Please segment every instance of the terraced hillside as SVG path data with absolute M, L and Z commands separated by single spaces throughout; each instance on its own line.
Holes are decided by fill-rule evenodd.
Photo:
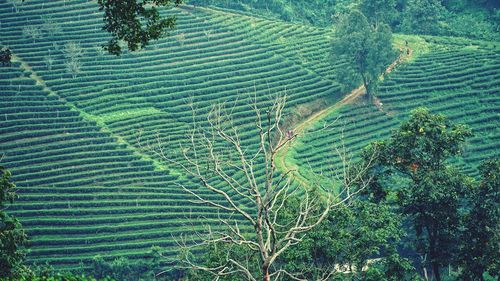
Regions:
M 467 124 L 472 128 L 475 135 L 469 141 L 463 155 L 463 159 L 457 159 L 457 163 L 465 171 L 472 175 L 476 175 L 479 162 L 488 158 L 500 156 L 500 49 L 498 43 L 478 42 L 461 39 L 451 39 L 430 37 L 419 43 L 427 50 L 418 54 L 415 60 L 398 68 L 388 76 L 382 84 L 377 95 L 382 105 L 377 106 L 362 101 L 342 107 L 314 125 L 294 147 L 288 156 L 288 161 L 301 167 L 300 172 L 303 176 L 310 179 L 312 170 L 315 174 L 322 174 L 326 182 L 341 170 L 342 164 L 339 152 L 343 153 L 353 160 L 357 158 L 361 149 L 371 142 L 389 137 L 391 130 L 397 128 L 402 121 L 408 117 L 410 111 L 419 106 L 425 106 L 436 112 L 448 116 L 453 122 Z M 331 127 L 325 130 L 325 124 Z
M 266 106 L 277 92 L 287 92 L 289 112 L 297 112 L 300 105 L 312 102 L 319 104 L 337 100 L 341 96 L 338 85 L 333 80 L 333 66 L 323 61 L 329 49 L 328 31 L 304 26 L 288 24 L 208 9 L 193 9 L 188 6 L 163 12 L 177 15 L 178 25 L 175 34 L 140 52 L 115 57 L 103 53 L 99 47 L 108 40 L 108 35 L 100 30 L 102 21 L 95 2 L 86 0 L 58 1 L 31 0 L 15 8 L 5 1 L 0 0 L 0 45 L 11 47 L 15 56 L 12 67 L 0 67 L 0 153 L 4 154 L 1 164 L 12 170 L 20 198 L 8 211 L 20 217 L 34 244 L 28 258 L 35 262 L 50 262 L 56 266 L 71 268 L 99 254 L 105 257 L 126 256 L 132 258 L 143 258 L 153 244 L 164 247 L 168 254 L 174 255 L 174 237 L 182 232 L 192 233 L 217 215 L 211 208 L 190 203 L 190 197 L 177 186 L 182 183 L 193 188 L 199 187 L 174 168 L 158 160 L 142 144 L 160 139 L 168 151 L 177 150 L 191 121 L 190 104 L 200 112 L 200 120 L 215 102 L 234 101 L 237 121 L 242 127 L 243 141 L 249 145 L 256 134 L 252 130 L 253 113 L 248 104 L 250 96 L 255 96 L 260 107 Z
M 211 208 L 192 203 L 189 196 L 177 186 L 181 183 L 194 189 L 200 187 L 174 167 L 159 160 L 143 145 L 160 140 L 168 153 L 178 149 L 192 120 L 191 106 L 197 109 L 199 123 L 215 103 L 224 101 L 234 103 L 235 118 L 243 133 L 243 142 L 253 148 L 256 134 L 252 125 L 254 113 L 248 103 L 255 97 L 260 108 L 267 106 L 277 92 L 288 95 L 287 120 L 301 118 L 318 108 L 339 100 L 342 96 L 333 71 L 344 64 L 340 61 L 330 65 L 327 59 L 330 41 L 328 30 L 274 21 L 218 10 L 186 6 L 162 13 L 177 15 L 179 25 L 171 37 L 159 41 L 142 51 L 116 57 L 103 53 L 100 47 L 109 37 L 101 30 L 102 20 L 95 1 L 79 0 L 31 0 L 15 8 L 4 0 L 0 0 L 0 46 L 9 46 L 14 52 L 14 65 L 0 68 L 0 154 L 4 154 L 2 164 L 12 170 L 20 198 L 9 211 L 20 218 L 33 240 L 30 261 L 52 263 L 58 267 L 74 268 L 95 256 L 141 258 L 146 256 L 152 244 L 164 247 L 167 254 L 175 255 L 175 238 L 182 232 L 192 234 L 204 223 L 213 221 L 217 215 Z M 462 168 L 474 174 L 474 166 L 485 157 L 498 156 L 499 49 L 492 44 L 457 40 L 440 40 L 428 38 L 428 52 L 386 78 L 379 94 L 383 108 L 359 103 L 340 109 L 341 118 L 330 131 L 321 130 L 301 138 L 289 160 L 300 164 L 306 176 L 310 167 L 319 174 L 333 163 L 333 175 L 340 165 L 334 151 L 344 126 L 345 144 L 354 155 L 370 141 L 386 136 L 416 105 L 425 105 L 450 116 L 456 121 L 470 124 L 477 133 L 466 152 Z M 335 120 L 338 116 L 336 111 L 326 121 Z
M 4 155 L 3 164 L 13 169 L 15 181 L 19 188 L 20 198 L 10 211 L 21 218 L 33 240 L 31 256 L 33 261 L 48 261 L 57 264 L 76 264 L 81 259 L 90 259 L 97 253 L 104 253 L 109 256 L 126 255 L 134 257 L 144 257 L 145 250 L 153 244 L 167 247 L 174 244 L 173 237 L 165 234 L 182 231 L 183 220 L 189 216 L 213 217 L 206 208 L 195 206 L 186 206 L 185 202 L 190 198 L 172 182 L 181 180 L 178 176 L 170 174 L 168 170 L 155 171 L 153 163 L 141 156 L 91 121 L 86 120 L 57 97 L 46 93 L 16 65 L 10 68 L 1 68 L 1 76 L 11 78 L 0 80 L 2 121 L 0 143 L 0 149 Z

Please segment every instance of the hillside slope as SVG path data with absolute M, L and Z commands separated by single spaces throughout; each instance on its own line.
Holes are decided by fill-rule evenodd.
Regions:
M 117 57 L 102 53 L 100 47 L 109 37 L 101 29 L 102 20 L 95 2 L 83 0 L 55 1 L 29 0 L 16 10 L 4 1 L 0 2 L 0 45 L 9 46 L 15 55 L 13 67 L 0 67 L 0 122 L 1 126 L 0 153 L 5 155 L 1 163 L 13 171 L 20 199 L 9 211 L 20 218 L 34 243 L 29 258 L 33 262 L 50 262 L 58 267 L 77 267 L 81 261 L 87 262 L 97 254 L 107 257 L 126 256 L 130 258 L 144 258 L 152 245 L 163 246 L 167 255 L 175 255 L 175 240 L 182 233 L 193 234 L 217 215 L 211 208 L 194 204 L 178 185 L 183 184 L 195 189 L 199 186 L 173 167 L 156 159 L 144 145 L 159 140 L 172 157 L 183 141 L 191 120 L 190 102 L 200 112 L 199 120 L 216 102 L 229 101 L 235 102 L 235 115 L 241 127 L 243 143 L 252 144 L 256 135 L 252 124 L 254 115 L 248 103 L 255 94 L 260 108 L 268 105 L 276 93 L 287 93 L 289 113 L 298 106 L 311 102 L 318 104 L 341 98 L 339 87 L 333 80 L 333 66 L 324 61 L 329 43 L 326 30 L 250 17 L 202 8 L 194 9 L 188 6 L 162 12 L 177 15 L 179 25 L 172 37 L 163 39 L 145 50 Z M 68 71 L 68 45 L 81 64 L 81 68 L 72 75 Z
M 384 79 L 377 94 L 380 104 L 376 106 L 361 99 L 335 111 L 313 125 L 308 130 L 294 145 L 286 159 L 292 166 L 298 166 L 302 176 L 309 179 L 322 175 L 323 183 L 327 184 L 338 175 L 342 167 L 341 154 L 351 160 L 357 159 L 363 147 L 374 141 L 389 137 L 391 130 L 397 128 L 401 122 L 407 118 L 411 110 L 420 106 L 429 107 L 433 112 L 447 115 L 453 122 L 467 124 L 472 128 L 474 135 L 467 143 L 462 159 L 455 160 L 462 170 L 473 176 L 478 174 L 477 167 L 482 160 L 500 156 L 500 50 L 497 43 L 482 42 L 450 38 L 427 37 L 420 45 L 424 45 L 426 50 L 418 55 L 416 59 L 399 67 Z
M 216 102 L 234 102 L 234 115 L 242 133 L 242 142 L 252 150 L 255 146 L 254 114 L 248 103 L 255 96 L 259 107 L 266 108 L 276 93 L 287 93 L 287 119 L 289 123 L 342 98 L 339 85 L 335 81 L 334 69 L 344 65 L 342 61 L 329 64 L 330 30 L 236 14 L 220 10 L 187 6 L 162 13 L 177 15 L 179 25 L 172 35 L 137 53 L 127 53 L 117 57 L 102 53 L 100 46 L 107 41 L 108 35 L 101 30 L 102 20 L 95 1 L 78 0 L 54 1 L 29 0 L 17 10 L 0 0 L 0 45 L 8 45 L 17 57 L 12 67 L 0 67 L 0 154 L 5 154 L 2 164 L 13 171 L 21 199 L 8 211 L 20 217 L 34 243 L 28 259 L 35 262 L 50 262 L 58 267 L 73 268 L 99 254 L 107 258 L 121 256 L 144 258 L 152 245 L 162 246 L 170 256 L 175 254 L 175 240 L 182 232 L 192 236 L 205 223 L 212 223 L 217 216 L 213 209 L 192 203 L 189 196 L 178 187 L 180 183 L 195 189 L 200 187 L 175 167 L 160 161 L 144 144 L 160 141 L 172 157 L 186 137 L 185 133 L 192 121 L 191 104 L 199 111 L 199 122 Z M 384 104 L 382 112 L 374 106 L 359 104 L 341 109 L 346 144 L 354 154 L 368 142 L 387 135 L 418 102 L 451 116 L 457 121 L 469 122 L 478 133 L 472 141 L 477 145 L 469 151 L 464 169 L 474 173 L 473 166 L 485 157 L 498 155 L 498 63 L 499 50 L 489 44 L 457 40 L 429 43 L 431 51 L 398 70 L 386 80 L 379 95 Z M 332 161 L 336 168 L 338 158 L 329 152 L 338 141 L 339 131 L 322 131 L 301 137 L 290 158 L 301 166 L 300 172 L 307 175 L 309 165 L 318 173 Z M 66 48 L 70 42 L 81 46 L 80 69 L 74 78 L 68 71 Z M 339 117 L 334 113 L 326 119 L 333 120 Z M 28 30 L 28 26 L 34 27 L 39 33 Z M 473 114 L 481 114 L 476 118 L 468 118 Z

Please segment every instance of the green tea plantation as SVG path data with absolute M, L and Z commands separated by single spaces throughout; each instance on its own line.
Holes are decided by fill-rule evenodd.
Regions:
M 331 61 L 330 54 L 333 32 L 328 29 L 270 19 L 223 9 L 183 5 L 174 9 L 160 11 L 164 15 L 174 15 L 177 19 L 176 28 L 168 35 L 137 52 L 126 52 L 119 56 L 110 55 L 100 47 L 111 38 L 102 28 L 102 15 L 95 1 L 80 0 L 48 1 L 43 0 L 15 1 L 0 0 L 0 47 L 9 47 L 13 52 L 12 65 L 0 67 L 0 164 L 11 170 L 19 198 L 7 211 L 19 218 L 32 240 L 27 260 L 39 264 L 49 263 L 57 268 L 75 269 L 99 255 L 107 259 L 124 256 L 132 260 L 147 257 L 152 246 L 162 247 L 168 257 L 175 257 L 180 235 L 193 236 L 207 224 L 213 223 L 216 229 L 219 214 L 213 207 L 198 204 L 179 186 L 184 185 L 218 202 L 224 199 L 204 190 L 180 169 L 156 156 L 149 145 L 161 143 L 166 154 L 178 161 L 179 145 L 185 142 L 193 120 L 205 124 L 207 114 L 215 104 L 225 102 L 233 108 L 233 117 L 240 130 L 243 144 L 251 150 L 256 148 L 258 136 L 252 102 L 261 108 L 269 107 L 277 93 L 286 94 L 287 98 L 284 127 L 288 128 L 317 111 L 335 105 L 345 94 L 336 80 L 335 70 L 344 66 L 344 61 Z M 360 99 L 330 112 L 327 117 L 318 121 L 294 142 L 286 161 L 296 164 L 305 180 L 320 174 L 325 181 L 334 183 L 343 165 L 337 152 L 344 148 L 350 158 L 356 159 L 362 148 L 371 142 L 388 136 L 415 107 L 426 106 L 472 128 L 474 133 L 461 158 L 455 160 L 466 173 L 476 176 L 478 163 L 487 158 L 500 156 L 500 43 L 455 38 L 423 36 L 412 38 L 416 55 L 385 77 L 378 90 L 375 104 Z M 263 162 L 256 171 L 256 177 L 263 177 Z M 242 198 L 237 201 L 243 206 L 248 203 Z

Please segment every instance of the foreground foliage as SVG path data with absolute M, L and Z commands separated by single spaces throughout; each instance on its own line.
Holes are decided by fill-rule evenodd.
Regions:
M 450 158 L 459 154 L 467 137 L 472 135 L 470 130 L 464 125 L 454 125 L 444 116 L 430 113 L 427 109 L 420 108 L 413 111 L 409 120 L 403 123 L 399 129 L 394 132 L 389 140 L 374 143 L 369 149 L 379 151 L 378 160 L 372 168 L 369 176 L 375 179 L 371 186 L 369 194 L 374 202 L 384 202 L 396 204 L 398 210 L 412 226 L 413 245 L 421 260 L 424 277 L 428 273 L 437 280 L 441 280 L 441 267 L 452 264 L 462 264 L 465 257 L 459 254 L 459 246 L 477 248 L 478 239 L 485 245 L 491 242 L 494 249 L 498 246 L 498 238 L 491 234 L 471 231 L 463 232 L 464 224 L 472 226 L 478 223 L 476 217 L 481 207 L 468 208 L 470 200 L 480 205 L 491 202 L 488 197 L 498 197 L 497 191 L 489 189 L 482 183 L 483 196 L 486 200 L 480 204 L 477 199 L 468 200 L 469 194 L 474 194 L 474 181 L 449 164 Z M 474 274 L 478 278 L 495 263 L 489 257 L 490 248 L 486 247 L 478 251 L 471 251 L 467 254 L 475 257 L 469 258 L 467 264 L 474 260 L 483 266 L 474 267 L 478 272 Z M 489 226 L 476 225 L 484 230 L 498 227 L 498 205 L 489 204 L 490 213 L 483 213 L 481 221 Z M 462 268 L 464 276 L 473 274 L 470 265 Z M 499 171 L 492 169 L 489 178 L 497 178 L 491 174 Z M 470 212 L 469 217 L 463 217 L 466 212 Z
M 398 215 L 391 212 L 389 206 L 376 204 L 360 199 L 353 199 L 343 207 L 332 211 L 327 218 L 319 226 L 308 233 L 300 244 L 294 246 L 277 260 L 275 267 L 284 269 L 290 272 L 301 272 L 294 276 L 294 280 L 405 280 L 409 281 L 420 280 L 409 260 L 402 258 L 396 251 L 395 246 L 404 233 L 402 229 Z M 245 256 L 248 262 L 247 266 L 254 269 L 258 268 L 258 258 L 243 246 L 214 243 L 207 246 L 203 258 L 205 266 L 212 267 L 229 258 L 240 259 Z M 190 280 L 212 280 L 210 276 L 194 271 L 188 273 Z M 290 210 L 297 208 L 300 203 L 300 198 L 291 198 L 285 209 Z M 237 274 L 230 274 L 229 270 L 227 275 L 220 280 L 250 280 Z M 283 275 L 272 280 L 288 280 L 289 276 Z
M 120 40 L 125 41 L 130 51 L 135 51 L 148 45 L 149 41 L 159 39 L 164 33 L 165 29 L 173 29 L 175 26 L 175 17 L 171 16 L 164 18 L 160 16 L 157 6 L 169 6 L 182 4 L 182 0 L 147 0 L 143 1 L 131 0 L 99 0 L 100 11 L 104 11 L 104 19 L 105 25 L 103 28 L 111 34 L 112 38 L 104 48 L 112 54 L 119 55 L 122 51 L 120 44 Z
M 13 279 L 19 279 L 26 274 L 29 273 L 29 269 L 24 265 L 25 254 L 26 255 L 25 247 L 28 243 L 28 238 L 18 219 L 15 217 L 8 215 L 6 211 L 7 205 L 13 203 L 16 197 L 15 190 L 15 185 L 10 181 L 11 173 L 2 166 L 0 166 L 0 278 Z
M 486 273 L 491 276 L 500 276 L 500 254 L 499 250 L 500 244 L 500 158 L 484 161 L 480 168 L 481 174 L 481 181 L 468 196 L 470 199 L 470 211 L 466 216 L 464 229 L 461 238 L 462 243 L 459 253 L 458 263 L 463 266 L 462 278 L 465 280 L 484 280 L 482 276 Z

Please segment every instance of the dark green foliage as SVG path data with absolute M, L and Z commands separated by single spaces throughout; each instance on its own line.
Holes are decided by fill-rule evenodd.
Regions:
M 324 27 L 330 26 L 332 22 L 332 15 L 335 11 L 335 7 L 340 0 L 296 0 L 292 1 L 286 0 L 242 0 L 238 1 L 216 0 L 188 0 L 187 4 L 204 5 L 210 5 L 227 8 L 245 11 L 259 14 L 270 15 L 288 21 L 300 21 Z
M 403 123 L 399 129 L 393 132 L 390 140 L 372 144 L 371 148 L 378 152 L 378 160 L 372 170 L 377 180 L 389 175 L 397 176 L 399 185 L 395 188 L 385 187 L 379 181 L 375 181 L 372 191 L 372 198 L 380 199 L 382 195 L 387 195 L 385 199 L 389 202 L 393 201 L 412 224 L 417 239 L 416 244 L 416 250 L 433 272 L 436 280 L 440 280 L 439 271 L 442 266 L 452 262 L 452 258 L 457 249 L 457 241 L 461 224 L 461 216 L 460 211 L 462 207 L 464 194 L 470 191 L 472 181 L 452 167 L 446 165 L 446 161 L 451 157 L 460 153 L 461 146 L 471 134 L 470 130 L 465 126 L 451 124 L 444 116 L 437 114 L 432 114 L 426 109 L 420 108 L 412 111 L 410 119 Z
M 215 268 L 221 266 L 221 268 L 227 265 L 227 272 L 231 272 L 235 269 L 234 265 L 227 261 L 230 259 L 239 260 L 247 260 L 248 268 L 254 276 L 258 275 L 259 269 L 261 267 L 259 257 L 255 254 L 257 253 L 250 250 L 245 246 L 241 245 L 224 243 L 213 243 L 206 246 L 204 253 L 200 256 L 191 254 L 190 260 L 194 261 L 198 261 L 200 265 L 209 268 Z M 214 280 L 215 276 L 208 272 L 197 270 L 191 270 L 187 269 L 187 280 L 200 281 L 209 281 Z M 227 281 L 246 281 L 247 279 L 242 274 L 237 272 L 238 273 L 229 274 L 216 280 Z
M 374 94 L 377 82 L 379 77 L 396 56 L 392 46 L 392 34 L 389 26 L 385 24 L 370 25 L 366 16 L 358 10 L 352 10 L 342 18 L 335 30 L 335 38 L 333 42 L 333 61 L 345 60 L 347 65 L 338 69 L 338 75 L 337 79 L 344 85 L 344 90 L 352 88 L 359 84 L 362 81 L 367 90 L 367 96 L 370 97 Z
M 370 265 L 365 273 L 363 273 L 362 281 L 414 281 L 423 280 L 415 271 L 415 269 L 412 265 L 409 260 L 402 258 L 399 254 L 394 253 Z
M 410 175 L 414 178 L 420 177 L 423 171 L 436 171 L 439 169 L 444 168 L 445 162 L 448 158 L 459 154 L 466 139 L 473 135 L 467 126 L 459 124 L 457 125 L 453 124 L 443 115 L 430 113 L 428 109 L 424 108 L 417 108 L 411 112 L 410 119 L 402 124 L 398 130 L 393 132 L 390 141 L 378 144 L 382 150 L 383 160 L 387 163 L 395 167 L 401 172 Z
M 438 34 L 439 30 L 439 22 L 442 17 L 445 11 L 439 0 L 408 0 L 405 8 L 403 11 L 403 16 L 402 27 L 401 27 L 404 32 L 418 34 Z
M 104 48 L 112 54 L 119 55 L 122 50 L 119 44 L 120 40 L 126 41 L 129 50 L 134 51 L 147 46 L 150 40 L 155 40 L 161 37 L 167 28 L 172 29 L 175 25 L 175 17 L 161 18 L 156 6 L 168 6 L 181 4 L 183 0 L 98 0 L 99 8 L 104 11 L 104 19 L 105 25 L 103 28 L 111 34 L 112 38 Z
M 15 186 L 10 180 L 11 173 L 2 166 L 0 166 L 0 278 L 13 279 L 19 279 L 24 275 L 31 271 L 23 264 L 25 256 L 25 252 L 24 248 L 28 242 L 28 237 L 17 218 L 8 215 L 5 211 L 7 204 L 12 203 L 16 197 L 15 190 L 14 192 Z
M 356 199 L 347 206 L 341 207 L 332 211 L 324 222 L 305 237 L 303 242 L 289 251 L 282 259 L 283 268 L 293 272 L 304 272 L 303 278 L 310 280 L 316 280 L 334 264 L 342 265 L 347 269 L 364 268 L 370 259 L 382 257 L 385 261 L 385 253 L 394 251 L 395 242 L 399 241 L 403 233 L 399 217 L 391 211 L 389 206 L 382 204 L 376 204 Z M 338 278 L 342 277 L 345 273 L 339 273 Z
M 483 163 L 480 168 L 482 177 L 480 182 L 470 195 L 471 209 L 466 218 L 465 228 L 461 237 L 462 245 L 458 258 L 458 263 L 462 265 L 462 276 L 463 280 L 483 280 L 483 274 L 487 272 L 492 276 L 500 276 L 500 266 L 498 262 L 500 258 L 499 248 L 500 244 L 500 159 L 496 159 L 488 160 Z
M 471 1 L 467 0 L 455 1 L 421 0 L 408 0 L 402 5 L 401 24 L 395 29 L 406 33 L 454 36 L 459 36 L 490 40 L 498 40 L 499 23 L 495 16 L 498 12 L 498 3 L 495 7 L 488 3 L 482 3 L 479 1 Z
M 100 279 L 105 278 L 111 278 L 117 280 L 124 281 L 147 280 L 155 280 L 155 275 L 160 271 L 160 267 L 159 260 L 160 262 L 159 247 L 152 247 L 151 250 L 150 257 L 139 260 L 132 261 L 124 257 L 117 258 L 111 261 L 107 261 L 99 255 L 95 257 L 92 262 L 90 274 L 96 278 Z M 160 281 L 164 279 L 156 279 Z
M 9 66 L 11 65 L 11 61 L 12 55 L 11 50 L 8 48 L 1 48 L 0 51 L 0 65 L 3 66 Z
M 332 280 L 372 280 L 415 280 L 415 271 L 408 260 L 401 258 L 395 251 L 395 246 L 403 234 L 399 216 L 393 213 L 390 206 L 382 204 L 376 204 L 357 199 L 346 205 L 332 210 L 327 219 L 307 234 L 299 244 L 291 248 L 280 257 L 275 266 L 290 272 L 302 272 L 298 277 L 308 280 L 316 280 L 328 272 L 336 265 L 342 265 L 343 270 L 347 270 L 365 267 L 370 259 L 379 258 L 373 269 L 367 272 L 355 270 L 353 274 L 337 272 L 332 276 Z M 259 266 L 259 258 L 245 247 L 232 244 L 209 244 L 204 255 L 200 257 L 192 256 L 193 261 L 197 260 L 202 261 L 204 267 L 228 266 L 228 272 L 231 271 L 231 264 L 226 262 L 228 259 L 247 260 L 249 269 L 258 270 Z M 202 272 L 194 271 L 189 273 L 189 280 L 213 280 L 214 277 Z M 294 214 L 293 210 L 300 203 L 299 199 L 291 199 L 287 205 L 290 214 Z M 220 280 L 247 280 L 237 275 L 230 275 Z M 387 279 L 373 279 L 375 276 L 382 276 Z M 284 221 L 288 215 L 284 215 Z
M 77 275 L 70 273 L 55 273 L 41 272 L 43 273 L 29 275 L 22 278 L 19 280 L 32 281 L 114 281 L 114 279 L 106 278 L 100 279 L 96 279 L 92 277 L 88 277 L 84 275 Z
M 396 5 L 396 0 L 362 0 L 359 5 L 360 10 L 369 20 L 375 27 L 382 23 L 389 24 L 394 20 L 397 14 Z
M 498 40 L 500 28 L 499 16 L 500 12 L 500 1 L 488 0 L 383 0 L 318 0 L 314 1 L 300 0 L 289 1 L 285 0 L 245 0 L 237 1 L 215 0 L 190 0 L 188 4 L 205 5 L 210 5 L 238 10 L 256 14 L 262 14 L 279 18 L 290 21 L 301 21 L 324 27 L 338 23 L 340 15 L 353 8 L 358 8 L 365 14 L 371 23 L 383 22 L 389 24 L 393 30 L 403 33 L 455 36 L 461 36 L 489 40 Z
M 416 249 L 423 256 L 427 255 L 426 261 L 428 261 L 435 275 L 438 275 L 441 267 L 453 262 L 452 258 L 457 249 L 457 241 L 459 237 L 459 230 L 461 223 L 459 210 L 461 206 L 461 199 L 468 188 L 467 179 L 456 170 L 443 167 L 436 171 L 430 170 L 419 172 L 420 174 L 414 178 L 409 190 L 404 190 L 399 193 L 399 202 L 402 212 L 410 217 L 413 223 L 416 233 L 417 238 Z

